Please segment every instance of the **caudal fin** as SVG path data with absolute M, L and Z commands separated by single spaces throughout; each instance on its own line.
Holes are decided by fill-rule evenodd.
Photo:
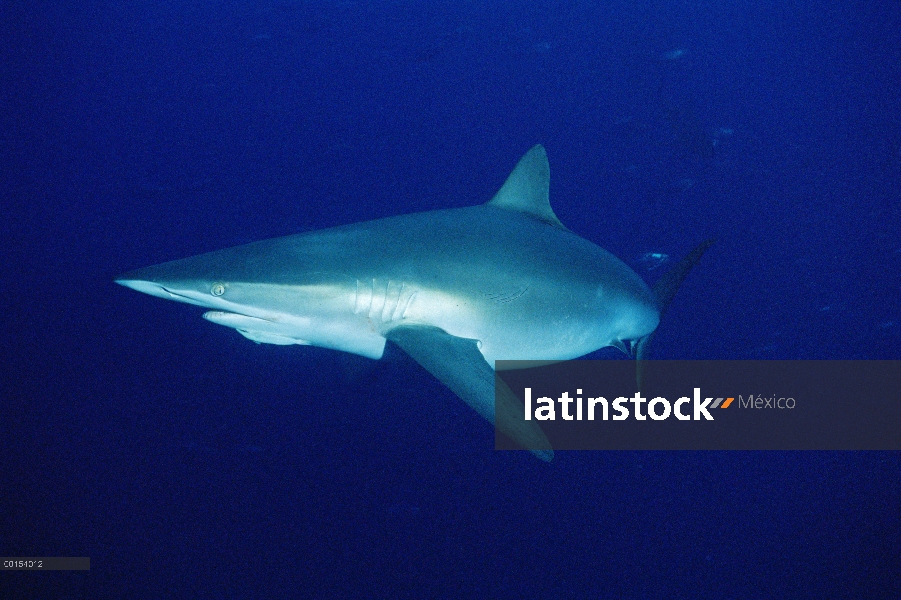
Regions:
M 662 322 L 670 303 L 690 271 L 696 265 L 707 250 L 715 243 L 716 239 L 708 239 L 697 246 L 678 263 L 659 279 L 652 288 L 658 304 L 660 315 L 660 321 Z M 654 332 L 639 340 L 635 349 L 638 389 L 641 390 L 643 377 L 643 362 L 648 356 L 648 350 L 655 333 Z

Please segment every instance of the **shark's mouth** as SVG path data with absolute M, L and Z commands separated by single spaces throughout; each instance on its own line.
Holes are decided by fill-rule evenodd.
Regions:
M 257 317 L 254 317 L 226 311 L 209 311 L 203 314 L 203 318 L 215 323 L 234 328 L 247 328 L 254 329 L 263 328 L 272 329 L 274 326 L 274 322 L 270 320 Z
M 184 295 L 173 292 L 167 288 L 163 286 L 159 286 L 160 289 L 174 299 L 178 300 L 196 302 L 196 300 Z
M 206 320 L 235 329 L 243 336 L 256 342 L 280 345 L 291 345 L 295 344 L 310 345 L 309 341 L 285 333 L 280 325 L 275 322 L 266 319 L 222 311 L 208 311 L 202 315 Z

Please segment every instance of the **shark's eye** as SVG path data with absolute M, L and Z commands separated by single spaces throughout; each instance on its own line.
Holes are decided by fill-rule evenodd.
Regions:
M 211 294 L 216 297 L 221 296 L 225 293 L 225 284 L 217 282 L 212 284 L 210 291 Z

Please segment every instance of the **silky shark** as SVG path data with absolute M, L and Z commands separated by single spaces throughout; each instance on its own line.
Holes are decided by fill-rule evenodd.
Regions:
M 641 357 L 675 289 L 711 242 L 705 242 L 671 271 L 652 291 L 634 271 L 607 251 L 568 230 L 555 215 L 549 203 L 549 166 L 544 148 L 537 144 L 522 158 L 494 198 L 482 205 L 409 214 L 261 241 L 131 271 L 116 278 L 117 283 L 151 295 L 208 308 L 203 318 L 227 326 L 258 343 L 315 345 L 379 359 L 390 339 L 489 421 L 544 461 L 553 458 L 551 445 L 536 423 L 522 419 L 522 406 L 499 379 L 496 401 L 494 363 L 497 359 L 558 361 L 575 358 L 610 345 Z

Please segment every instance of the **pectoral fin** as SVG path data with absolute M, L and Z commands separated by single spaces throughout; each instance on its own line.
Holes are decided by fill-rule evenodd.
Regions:
M 488 421 L 494 423 L 497 414 L 498 429 L 543 460 L 550 461 L 553 457 L 553 451 L 545 435 L 534 421 L 526 421 L 521 418 L 523 408 L 513 393 L 503 382 L 498 381 L 497 406 L 495 396 L 495 373 L 479 351 L 476 340 L 456 337 L 438 328 L 426 326 L 406 326 L 393 329 L 386 336 L 443 383 Z

